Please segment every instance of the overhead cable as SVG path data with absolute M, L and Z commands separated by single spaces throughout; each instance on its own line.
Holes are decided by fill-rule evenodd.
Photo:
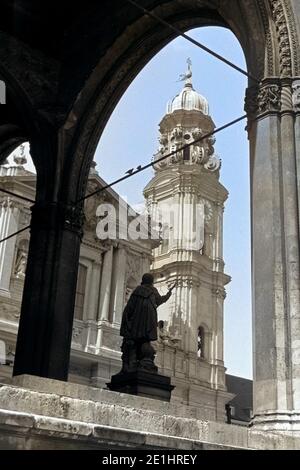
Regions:
M 124 175 L 111 183 L 106 185 L 101 188 L 90 193 L 79 199 L 75 204 L 78 204 L 91 197 L 94 195 L 99 193 L 139 173 L 168 158 L 174 155 L 179 152 L 183 151 L 187 148 L 220 132 L 247 118 L 247 114 L 242 116 L 218 128 L 211 132 L 206 134 L 195 140 L 159 158 L 154 161 L 143 166 L 139 165 L 136 170 Z

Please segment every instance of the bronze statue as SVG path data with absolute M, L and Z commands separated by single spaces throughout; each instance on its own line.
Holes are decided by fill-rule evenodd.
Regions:
M 134 372 L 138 369 L 148 370 L 150 372 L 157 372 L 157 368 L 154 363 L 155 352 L 151 342 L 157 340 L 157 328 L 158 324 L 157 313 L 157 307 L 169 299 L 175 285 L 170 289 L 166 295 L 161 296 L 153 284 L 154 280 L 152 275 L 147 273 L 143 275 L 141 285 L 136 288 L 132 293 L 126 306 L 123 313 L 121 325 L 120 334 L 123 338 L 122 348 L 122 360 L 123 364 L 122 369 L 122 373 Z

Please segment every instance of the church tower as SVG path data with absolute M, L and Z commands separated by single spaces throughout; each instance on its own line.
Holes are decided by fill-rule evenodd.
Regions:
M 153 166 L 156 174 L 143 191 L 152 221 L 159 229 L 161 240 L 159 247 L 153 250 L 152 272 L 155 278 L 155 286 L 164 294 L 168 287 L 176 283 L 171 299 L 158 309 L 160 332 L 157 361 L 163 373 L 172 377 L 172 382 L 176 387 L 171 397 L 182 403 L 206 409 L 207 415 L 210 419 L 224 420 L 225 403 L 230 400 L 230 395 L 226 392 L 223 350 L 223 305 L 225 297 L 225 286 L 231 279 L 224 272 L 223 249 L 223 217 L 224 205 L 229 193 L 219 181 L 221 162 L 214 150 L 215 140 L 213 136 L 215 125 L 209 113 L 208 101 L 195 91 L 192 84 L 192 67 L 188 59 L 188 71 L 181 77 L 185 82 L 183 89 L 167 106 L 167 111 L 159 126 L 160 136 L 160 148 L 154 157 Z M 160 161 L 167 153 L 172 155 Z M 211 135 L 201 140 L 207 134 Z

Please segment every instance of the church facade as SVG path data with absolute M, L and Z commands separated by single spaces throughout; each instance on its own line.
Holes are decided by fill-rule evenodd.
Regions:
M 120 231 L 116 230 L 116 238 L 100 239 L 97 235 L 97 225 L 100 219 L 96 214 L 98 207 L 115 208 L 117 228 L 119 228 L 119 220 L 118 216 L 120 207 L 132 215 L 134 211 L 110 188 L 86 200 L 84 231 L 80 254 L 73 327 L 71 361 L 68 381 L 104 387 L 112 375 L 120 369 L 120 351 L 121 339 L 119 335 L 120 320 L 125 303 L 133 288 L 140 283 L 142 274 L 149 271 L 152 258 L 151 250 L 157 241 L 147 240 L 129 240 L 117 238 Z M 5 364 L 0 365 L 0 380 L 6 380 L 11 377 L 24 281 L 30 232 L 27 230 L 0 244 L 0 340 L 5 344 L 6 354 Z M 12 165 L 5 165 L 0 168 L 1 187 L 29 199 L 34 199 L 36 175 L 24 169 L 26 158 L 17 154 Z M 2 238 L 27 226 L 30 222 L 30 204 L 16 197 L 1 193 L 0 233 Z M 93 166 L 90 172 L 87 192 L 90 193 L 102 188 L 105 184 Z

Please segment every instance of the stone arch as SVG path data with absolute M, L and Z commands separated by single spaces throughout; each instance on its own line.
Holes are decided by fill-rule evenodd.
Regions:
M 105 56 L 98 63 L 77 100 L 69 116 L 69 121 L 75 118 L 79 123 L 71 152 L 75 155 L 73 168 L 70 168 L 70 178 L 79 181 L 76 191 L 82 194 L 85 181 L 87 177 L 90 163 L 92 159 L 102 132 L 117 103 L 132 81 L 151 58 L 169 42 L 177 36 L 173 33 L 143 17 L 141 17 L 127 29 L 110 48 Z M 224 6 L 228 0 L 222 3 L 223 7 L 210 9 L 208 8 L 189 10 L 190 5 L 188 1 L 175 6 L 173 2 L 161 2 L 165 4 L 153 10 L 165 19 L 183 31 L 202 26 L 221 26 L 231 29 L 240 42 L 244 50 L 250 72 L 259 78 L 263 78 L 265 61 L 265 32 L 261 20 L 260 13 L 257 6 L 251 7 L 255 15 L 253 31 L 249 31 L 250 25 L 245 24 L 245 18 L 242 22 L 241 16 L 233 21 L 228 15 L 229 9 Z M 253 39 L 257 47 L 247 49 L 247 40 L 250 35 Z M 240 23 L 244 23 L 246 32 L 241 34 L 242 29 Z M 248 17 L 245 13 L 244 18 Z
M 203 1 L 203 7 L 192 10 L 188 0 L 176 6 L 173 2 L 163 2 L 152 11 L 183 31 L 202 26 L 221 26 L 231 29 L 240 42 L 246 58 L 249 72 L 259 79 L 271 76 L 288 76 L 300 74 L 300 50 L 295 21 L 289 0 L 259 0 L 250 6 L 244 1 L 238 9 L 235 3 L 234 8 L 228 8 L 228 0 L 220 2 L 209 2 L 212 7 L 208 8 L 207 2 Z M 84 179 L 87 173 L 85 166 L 89 164 L 103 130 L 116 104 L 134 78 L 149 60 L 176 35 L 158 25 L 153 25 L 149 19 L 142 16 L 121 35 L 98 63 L 75 103 L 69 117 L 70 122 L 75 117 L 79 122 L 78 135 L 74 142 L 72 151 L 76 151 L 76 161 L 82 162 L 79 173 Z M 246 19 L 251 16 L 251 21 Z
M 29 124 L 31 112 L 31 106 L 30 101 L 20 84 L 8 70 L 0 63 L 0 79 L 4 81 L 6 88 L 6 100 L 14 109 L 14 113 L 21 116 L 21 122 L 16 122 L 12 121 L 10 122 L 0 123 L 0 164 L 2 164 L 11 153 L 20 145 L 28 140 L 29 136 Z M 1 109 L 6 108 L 4 104 Z M 28 116 L 27 122 L 25 116 Z
M 299 72 L 299 41 L 297 37 L 295 21 L 291 11 L 291 6 L 289 0 L 258 0 L 257 4 L 260 12 L 266 39 L 265 72 L 265 77 L 280 76 L 286 76 L 297 75 Z
M 279 56 L 280 75 L 284 77 L 287 76 L 297 76 L 300 72 L 300 56 L 299 47 L 300 43 L 297 34 L 295 18 L 295 14 L 293 14 L 290 0 L 269 0 L 268 4 L 271 14 L 271 16 L 275 26 L 277 43 L 277 52 Z
M 105 56 L 101 58 L 77 99 L 67 119 L 68 127 L 70 123 L 79 122 L 72 130 L 74 138 L 69 152 L 72 157 L 68 174 L 70 184 L 66 184 L 66 199 L 75 200 L 83 196 L 91 162 L 101 135 L 106 124 L 118 101 L 132 81 L 149 60 L 176 35 L 143 16 L 129 26 L 108 50 Z M 183 31 L 196 27 L 214 25 L 229 28 L 236 35 L 244 52 L 249 72 L 259 79 L 277 76 L 289 76 L 300 73 L 299 44 L 296 27 L 289 0 L 259 0 L 249 5 L 245 0 L 239 7 L 231 1 L 228 8 L 228 0 L 209 2 L 204 1 L 202 7 L 191 8 L 189 0 L 178 5 L 173 2 L 162 1 L 153 11 Z M 257 97 L 257 88 L 250 80 L 249 85 L 250 95 Z
M 299 277 L 300 162 L 300 105 L 295 106 L 292 97 L 293 77 L 299 74 L 299 30 L 294 18 L 298 10 L 295 0 L 180 0 L 149 0 L 146 6 L 183 31 L 199 26 L 217 25 L 230 28 L 239 40 L 245 54 L 248 70 L 263 84 L 250 89 L 247 111 L 253 124 L 249 128 L 251 155 L 252 226 L 255 313 L 254 318 L 256 364 L 254 389 L 255 393 L 255 424 L 266 429 L 279 429 L 283 422 L 286 426 L 293 424 L 293 429 L 300 430 L 300 375 L 298 359 L 300 355 L 300 333 L 298 321 L 300 306 Z M 176 35 L 121 1 L 124 14 L 116 17 L 118 37 L 111 36 L 103 53 L 89 68 L 94 71 L 87 74 L 74 103 L 69 106 L 69 114 L 65 124 L 55 136 L 55 144 L 67 162 L 61 184 L 57 193 L 64 203 L 77 200 L 85 190 L 89 167 L 102 131 L 121 96 L 145 64 Z M 74 265 L 79 256 L 79 243 L 72 231 L 77 230 L 77 215 L 67 206 L 53 208 L 53 221 L 61 220 L 60 213 L 68 230 L 63 232 L 61 250 L 56 260 L 64 259 L 64 266 Z M 45 358 L 45 362 L 30 350 L 22 363 L 22 350 L 17 351 L 21 361 L 14 373 L 30 372 L 56 378 L 65 377 L 68 365 L 68 347 L 61 343 L 62 365 Z M 71 284 L 67 299 L 68 306 L 63 321 L 59 319 L 60 299 L 66 297 L 61 289 L 51 305 L 51 323 L 61 327 L 60 337 L 70 337 L 71 308 L 73 299 L 75 275 L 73 271 L 69 277 Z M 59 262 L 49 269 L 40 296 L 44 296 L 47 286 L 58 284 L 63 278 L 64 270 L 58 271 Z M 49 356 L 55 358 L 59 349 L 53 337 L 46 334 Z M 23 311 L 34 311 L 28 296 L 27 304 L 23 302 Z M 41 255 L 50 254 L 48 243 L 39 248 Z M 30 273 L 32 280 L 36 274 L 32 251 Z M 32 349 L 24 328 L 22 343 Z M 41 216 L 36 218 L 36 226 L 47 225 Z M 54 181 L 59 176 L 52 171 L 55 189 L 59 184 Z M 34 326 L 36 339 L 40 333 L 38 325 Z M 44 144 L 42 137 L 37 148 L 41 150 Z M 45 322 L 51 334 L 55 331 Z M 45 308 L 45 319 L 50 310 Z M 53 236 L 50 240 L 53 246 L 55 241 Z M 256 84 L 250 80 L 249 87 Z M 27 356 L 31 362 L 28 367 Z

